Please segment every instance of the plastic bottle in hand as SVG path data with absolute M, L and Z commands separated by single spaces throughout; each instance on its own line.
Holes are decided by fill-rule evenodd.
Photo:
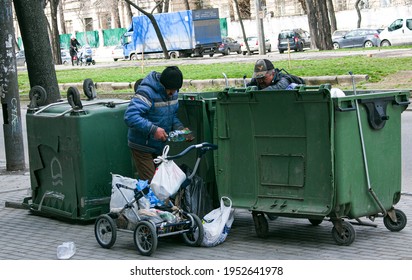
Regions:
M 178 142 L 189 141 L 193 140 L 194 138 L 191 134 L 192 132 L 188 129 L 183 129 L 181 130 L 175 130 L 170 132 L 168 136 L 168 141 L 174 142 Z

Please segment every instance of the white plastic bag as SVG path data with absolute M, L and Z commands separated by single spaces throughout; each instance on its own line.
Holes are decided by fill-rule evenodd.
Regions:
M 122 192 L 129 201 L 133 200 L 134 196 L 134 191 L 139 181 L 133 178 L 124 177 L 120 175 L 116 174 L 112 174 L 112 192 L 110 202 L 110 212 L 118 212 L 125 206 L 127 202 L 120 192 L 116 185 L 116 184 L 120 184 L 128 187 L 129 189 L 122 188 Z M 145 197 L 143 197 L 138 200 L 139 205 L 136 202 L 133 204 L 133 208 L 126 209 L 124 214 L 129 221 L 133 223 L 139 222 L 136 216 L 138 209 L 150 209 L 150 201 Z
M 234 209 L 232 209 L 232 201 L 227 197 L 222 197 L 221 200 L 220 207 L 213 210 L 204 216 L 203 219 L 204 237 L 201 245 L 206 247 L 210 247 L 218 245 L 224 242 L 226 239 L 231 227 L 234 220 Z
M 167 160 L 166 157 L 170 146 L 166 145 L 163 151 L 163 155 L 158 157 L 153 161 L 157 164 L 161 163 L 156 169 L 156 171 L 150 184 L 150 186 L 154 193 L 159 199 L 163 201 L 176 193 L 186 178 L 185 173 L 175 164 L 173 160 Z

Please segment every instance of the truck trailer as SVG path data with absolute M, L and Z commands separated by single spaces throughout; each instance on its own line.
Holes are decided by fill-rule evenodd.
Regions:
M 217 50 L 221 40 L 219 13 L 217 7 L 212 9 L 188 10 L 170 13 L 164 13 L 154 14 L 157 23 L 162 34 L 170 57 L 172 58 L 209 55 L 211 58 Z M 150 19 L 146 15 L 132 17 L 132 26 L 122 35 L 122 41 L 125 58 L 132 60 L 136 60 L 143 55 L 153 55 L 162 56 L 163 52 L 160 43 Z

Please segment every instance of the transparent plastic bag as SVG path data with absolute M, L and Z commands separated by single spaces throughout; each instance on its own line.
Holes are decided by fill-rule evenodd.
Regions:
M 59 259 L 66 260 L 71 258 L 76 252 L 76 247 L 74 242 L 65 242 L 63 243 L 57 247 L 57 258 Z

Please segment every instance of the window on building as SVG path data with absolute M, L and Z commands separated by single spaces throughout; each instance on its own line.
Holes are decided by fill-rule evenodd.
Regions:
M 67 34 L 72 34 L 73 32 L 73 24 L 71 20 L 67 20 L 66 22 L 65 20 L 65 26 Z
M 391 5 L 391 1 L 389 0 L 380 0 L 381 7 L 389 7 Z
M 298 0 L 294 0 L 294 4 L 293 4 L 295 11 L 295 15 L 301 15 L 305 14 L 304 9 L 303 11 L 302 5 Z
M 85 30 L 88 31 L 93 31 L 93 19 L 91 18 L 85 18 L 84 20 L 85 26 Z
M 111 15 L 107 13 L 102 13 L 101 15 L 100 13 L 101 28 L 104 29 L 111 29 Z
M 348 5 L 347 0 L 337 0 L 336 3 L 335 10 L 338 11 L 343 11 L 348 10 Z
M 278 17 L 279 17 L 285 14 L 285 0 L 279 0 L 277 3 L 276 7 L 275 8 L 275 16 Z

